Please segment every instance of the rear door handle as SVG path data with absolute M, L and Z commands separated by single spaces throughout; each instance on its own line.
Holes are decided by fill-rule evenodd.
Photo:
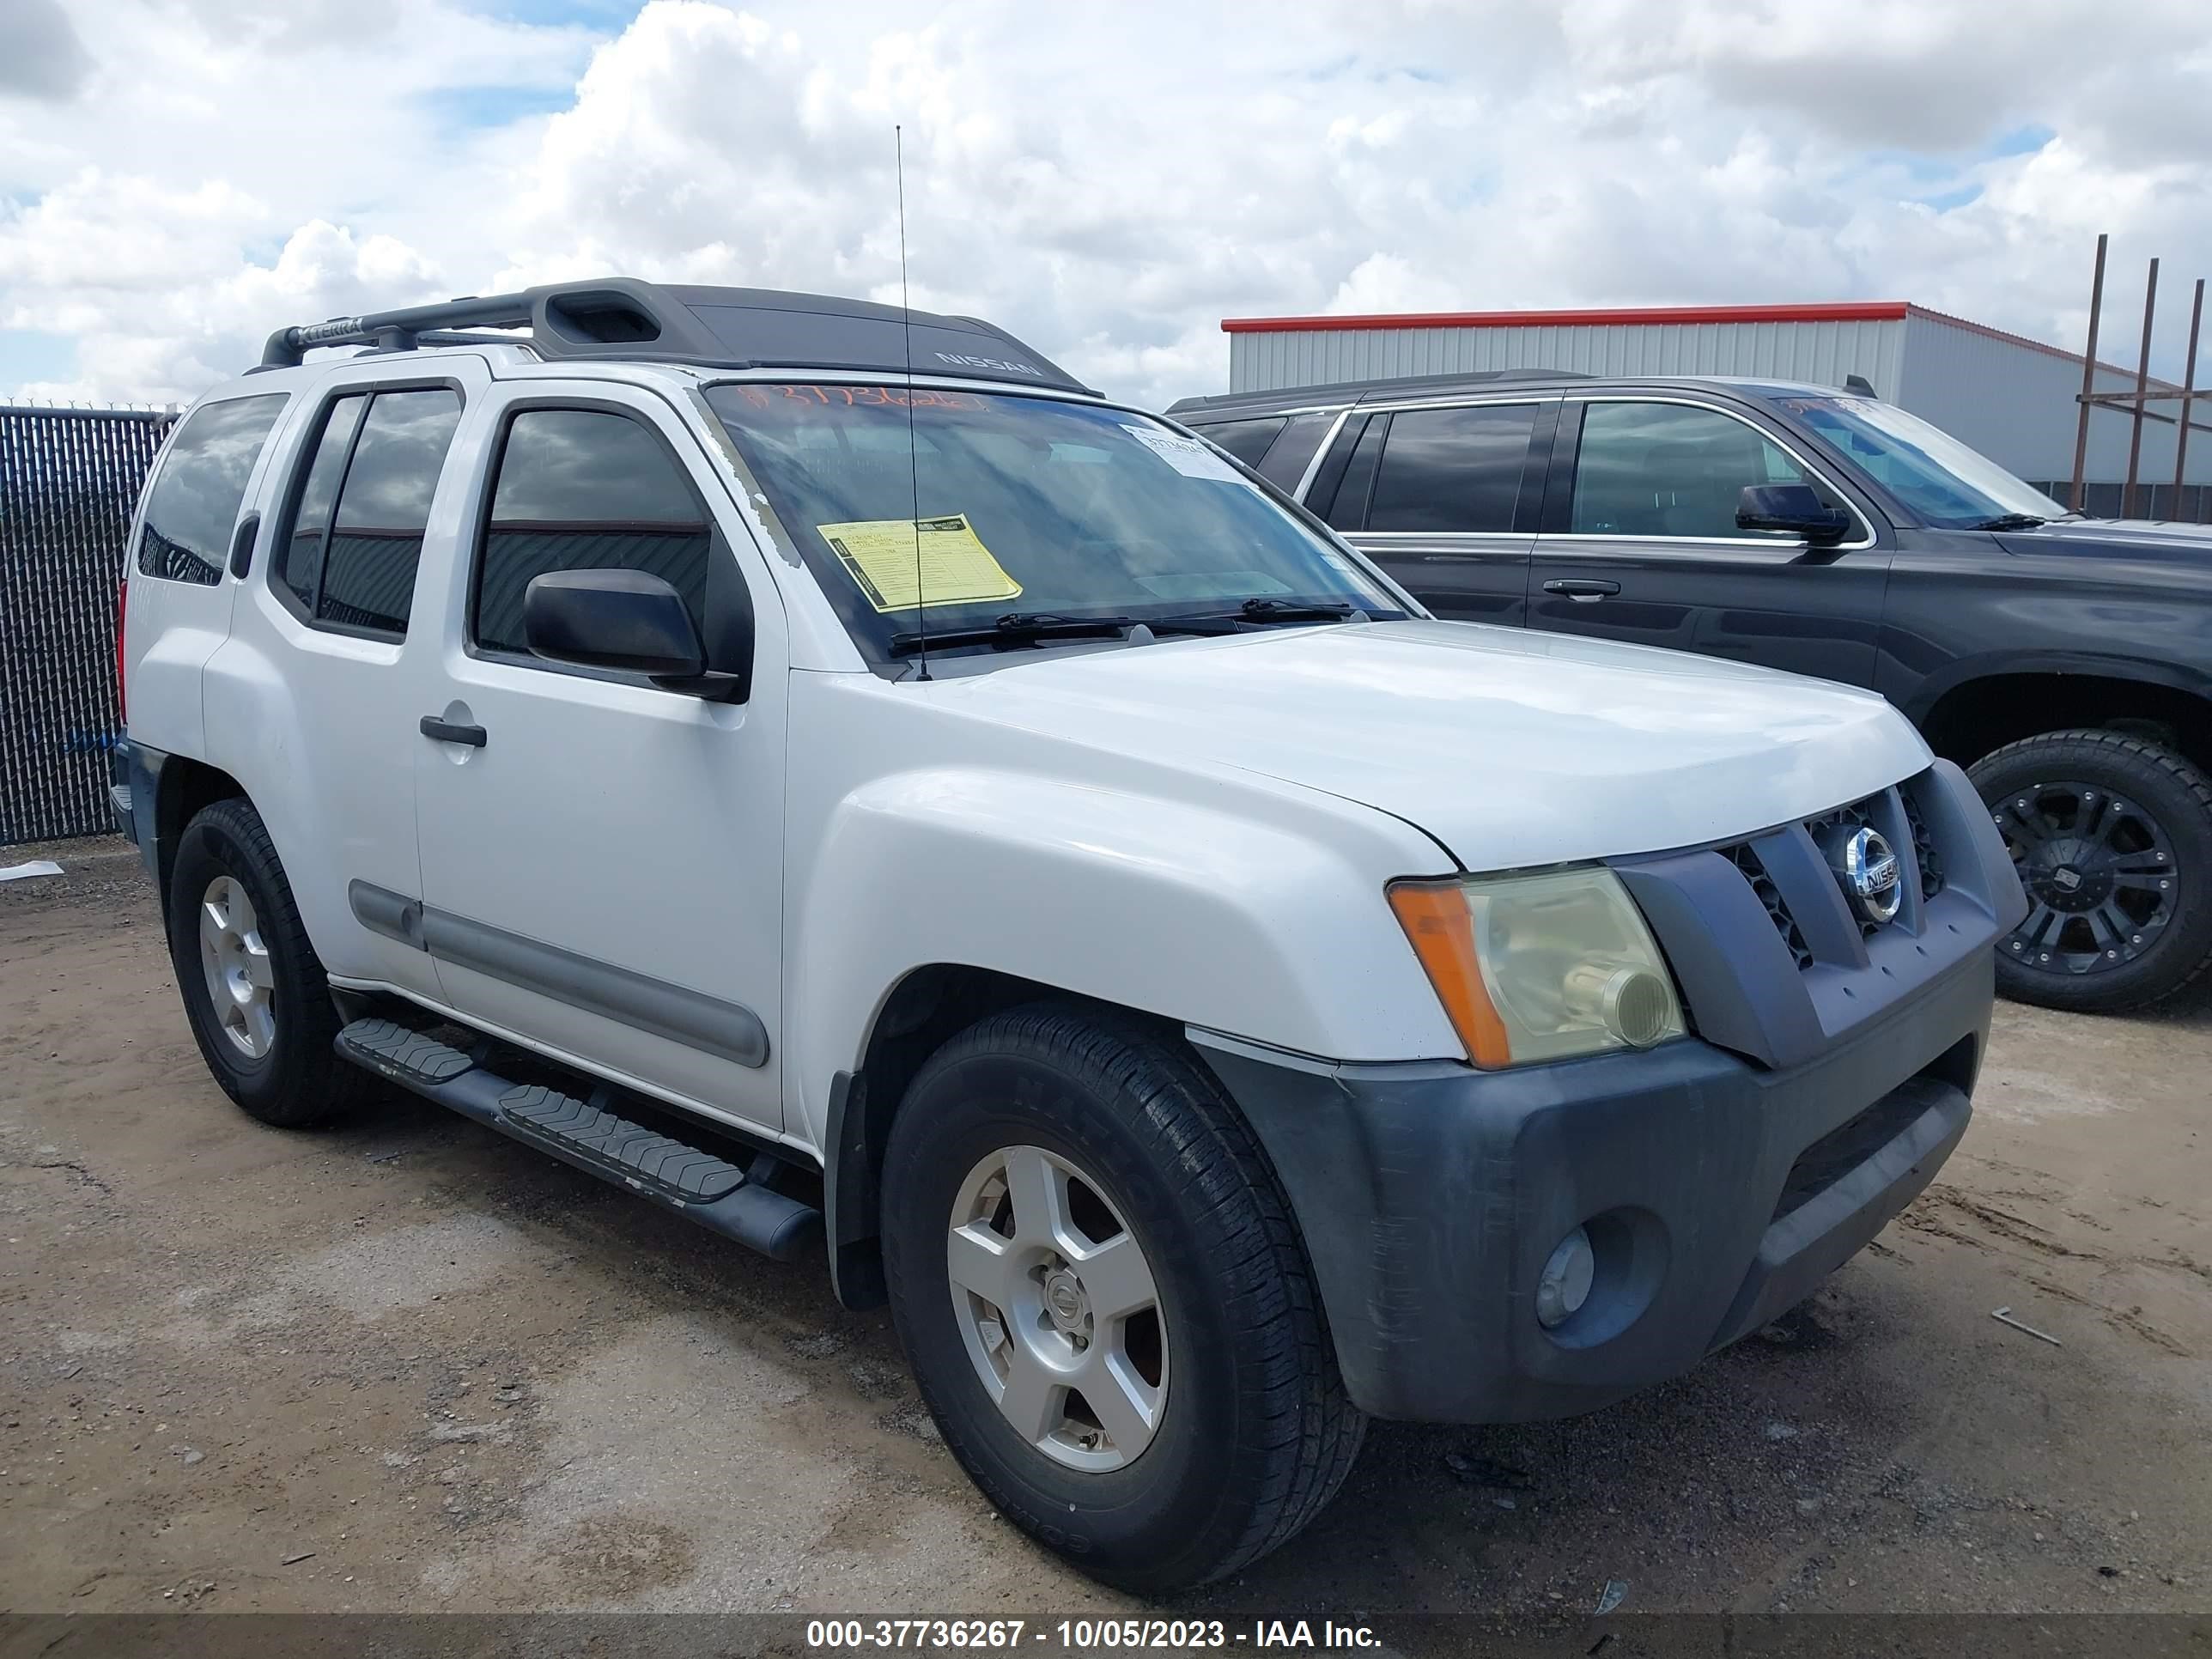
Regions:
M 419 730 L 423 736 L 438 741 L 457 744 L 480 749 L 486 745 L 489 735 L 482 726 L 450 723 L 436 716 L 424 715 L 419 722 Z
M 1593 602 L 1620 592 L 1620 583 L 1609 580 L 1594 579 L 1553 579 L 1542 583 L 1545 592 L 1566 596 L 1578 602 Z
M 260 514 L 257 510 L 248 514 L 237 526 L 234 536 L 229 562 L 230 574 L 234 578 L 242 578 L 248 574 L 260 521 Z

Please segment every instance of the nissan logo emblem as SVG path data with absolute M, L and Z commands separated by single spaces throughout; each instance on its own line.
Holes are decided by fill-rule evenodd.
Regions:
M 1848 896 L 1865 921 L 1884 925 L 1895 919 L 1903 899 L 1899 860 L 1886 838 L 1871 828 L 1860 828 L 1844 842 L 1843 878 Z

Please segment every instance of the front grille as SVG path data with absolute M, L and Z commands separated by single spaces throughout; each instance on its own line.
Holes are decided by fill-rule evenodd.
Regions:
M 1914 883 L 1923 902 L 1942 892 L 1946 878 L 1930 829 L 1907 787 L 1866 797 L 1802 821 L 1796 828 L 1810 839 L 1812 857 L 1819 860 L 1825 879 L 1832 883 L 1821 843 L 1862 829 L 1873 829 L 1889 842 L 1900 861 L 1911 860 L 1905 878 Z M 1754 840 L 1719 848 L 1749 884 L 1801 972 L 1813 966 L 1816 958 L 1792 905 L 1825 904 L 1828 894 L 1808 888 L 1805 866 L 1794 854 L 1777 865 L 1786 872 L 1779 883 L 1758 851 L 1790 832 L 1786 829 Z M 1849 906 L 1850 921 L 1865 940 L 1897 924 L 1869 921 Z
M 1753 848 L 1747 842 L 1721 849 L 1744 875 L 1790 952 L 1800 972 L 1810 966 L 1814 959 L 1778 888 L 1768 875 Z
M 1839 829 L 1850 834 L 1873 825 L 1872 811 L 1875 798 L 1869 798 L 1805 821 L 1805 827 L 1818 847 L 1830 833 Z M 1860 918 L 1858 927 L 1863 938 L 1870 938 L 1881 929 L 1881 924 Z
M 1910 827 L 1921 880 L 1921 891 L 1923 900 L 1933 898 L 1944 889 L 1945 880 L 1940 854 L 1911 789 L 1900 791 Z

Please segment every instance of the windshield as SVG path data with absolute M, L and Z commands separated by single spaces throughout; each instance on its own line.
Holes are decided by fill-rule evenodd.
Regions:
M 2069 510 L 1939 428 L 1890 404 L 1874 399 L 1838 397 L 1784 398 L 1783 405 L 1870 475 L 1931 526 L 1967 529 L 2017 517 L 2050 520 L 2066 516 Z
M 920 598 L 930 635 L 992 628 L 998 619 L 1241 617 L 1249 600 L 1274 601 L 1255 611 L 1335 605 L 1382 617 L 1403 614 L 1386 588 L 1206 447 L 1138 413 L 1033 397 L 881 386 L 727 383 L 705 392 L 773 507 L 865 653 L 881 661 L 911 647 Z M 945 648 L 994 649 L 988 639 Z

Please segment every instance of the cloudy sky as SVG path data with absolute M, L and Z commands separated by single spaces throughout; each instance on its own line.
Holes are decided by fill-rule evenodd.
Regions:
M 2108 357 L 2136 337 L 2144 259 L 2165 255 L 2161 368 L 2178 371 L 2190 277 L 2212 272 L 2212 6 L 2204 0 L 1492 0 L 1041 6 L 1000 0 L 751 6 L 665 0 L 0 0 L 0 398 L 179 401 L 252 361 L 267 331 L 285 322 L 605 272 L 897 297 L 891 128 L 904 124 L 914 303 L 989 316 L 1109 392 L 1158 401 L 1226 385 L 1224 315 L 1613 304 L 1904 298 L 2079 348 L 2094 234 L 2114 233 Z

